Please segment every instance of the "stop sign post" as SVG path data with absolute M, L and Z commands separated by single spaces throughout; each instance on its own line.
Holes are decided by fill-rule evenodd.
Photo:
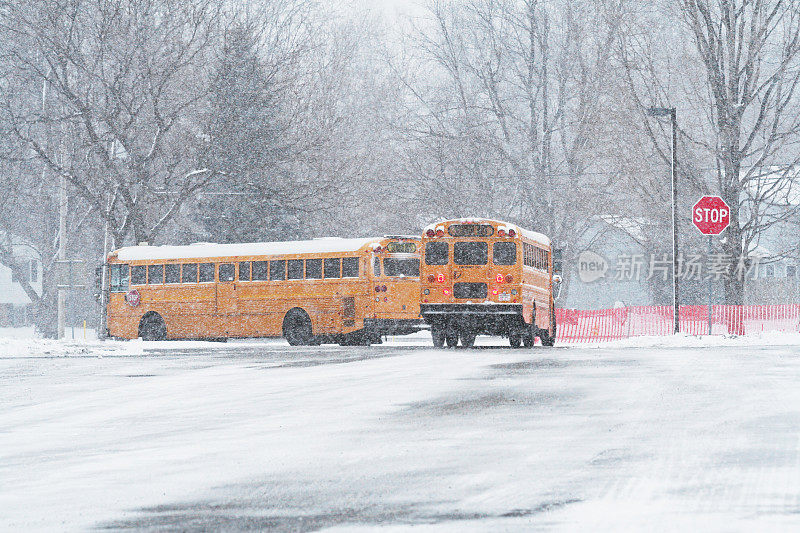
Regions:
M 692 220 L 694 224 L 700 232 L 708 236 L 708 256 L 710 257 L 712 250 L 712 235 L 718 235 L 727 228 L 730 223 L 730 208 L 722 198 L 717 196 L 704 196 L 692 207 Z M 710 275 L 708 278 L 708 334 L 711 335 L 712 331 L 712 283 Z
M 694 224 L 700 232 L 706 235 L 718 235 L 727 228 L 730 222 L 730 209 L 726 202 L 720 197 L 716 196 L 703 196 L 694 206 L 692 210 L 692 220 Z

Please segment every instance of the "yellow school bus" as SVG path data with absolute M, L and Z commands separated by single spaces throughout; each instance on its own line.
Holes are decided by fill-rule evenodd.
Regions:
M 419 312 L 419 239 L 400 236 L 354 239 L 327 238 L 304 241 L 234 244 L 201 243 L 183 246 L 135 246 L 122 248 L 110 253 L 107 259 L 108 277 L 106 318 L 108 336 L 129 339 L 141 337 L 145 340 L 283 337 L 292 345 L 312 345 L 329 342 L 345 345 L 379 343 L 382 335 L 411 333 L 420 329 L 422 322 Z
M 556 335 L 555 312 L 553 294 L 553 269 L 550 240 L 545 236 L 502 221 L 469 218 L 439 222 L 426 227 L 422 236 L 421 289 L 421 315 L 430 326 L 434 345 L 454 347 L 461 341 L 462 346 L 471 347 L 480 333 L 508 337 L 512 347 L 532 346 L 537 336 L 545 346 L 553 346 Z

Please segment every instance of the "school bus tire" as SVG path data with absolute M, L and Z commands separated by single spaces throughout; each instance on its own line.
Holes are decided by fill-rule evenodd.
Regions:
M 445 330 L 442 326 L 432 325 L 431 328 L 431 334 L 432 338 L 433 346 L 437 348 L 443 348 L 445 341 Z
M 511 333 L 510 335 L 509 333 L 509 338 L 510 346 L 515 349 L 520 347 L 522 344 L 522 339 L 523 335 L 519 333 Z
M 477 334 L 471 331 L 463 331 L 460 333 L 461 343 L 462 347 L 467 348 L 473 348 Z
M 166 340 L 167 329 L 164 319 L 157 313 L 151 311 L 143 315 L 140 321 L 138 331 L 138 337 L 142 338 L 143 341 L 161 341 Z
M 530 348 L 534 346 L 535 342 L 536 335 L 532 324 L 530 327 L 526 329 L 522 336 L 522 343 L 526 348 Z
M 445 330 L 445 343 L 448 348 L 454 348 L 457 346 L 459 338 L 459 333 L 457 329 L 451 326 Z
M 540 330 L 539 335 L 542 346 L 549 347 L 553 347 L 555 343 L 557 334 L 557 325 L 555 319 L 555 310 L 551 306 L 550 322 L 552 326 L 552 336 L 549 330 Z
M 282 332 L 284 337 L 291 346 L 295 346 L 314 345 L 316 340 L 313 335 L 311 320 L 308 314 L 302 308 L 292 308 L 286 314 L 283 321 Z
M 554 323 L 553 328 L 553 335 L 550 335 L 548 330 L 541 330 L 539 335 L 542 345 L 546 347 L 553 347 L 555 343 L 556 337 L 556 326 Z

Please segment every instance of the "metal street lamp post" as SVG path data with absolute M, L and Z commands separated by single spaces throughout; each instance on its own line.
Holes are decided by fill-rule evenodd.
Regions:
M 677 182 L 677 137 L 676 108 L 652 107 L 647 110 L 648 115 L 658 117 L 669 116 L 671 120 L 672 141 L 671 148 L 671 186 L 672 208 L 672 228 L 673 260 L 673 307 L 674 333 L 679 333 L 679 294 L 678 231 L 677 213 L 678 209 Z

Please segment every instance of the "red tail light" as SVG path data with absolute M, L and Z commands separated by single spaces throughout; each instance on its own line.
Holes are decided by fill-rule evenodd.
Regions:
M 381 287 L 381 291 L 384 292 L 388 291 L 387 290 L 387 286 L 386 285 L 382 285 Z
M 444 231 L 442 229 L 438 229 L 436 232 L 436 236 L 439 237 L 443 237 L 444 235 Z
M 498 230 L 498 236 L 500 237 L 504 237 L 506 235 L 506 231 L 502 229 Z
M 381 290 L 380 286 L 376 286 L 375 288 L 375 292 L 380 292 Z
M 436 232 L 432 229 L 428 229 L 426 232 L 426 236 L 429 238 L 433 238 L 435 236 Z
M 444 290 L 443 288 L 443 294 L 447 296 L 450 295 L 450 290 L 445 288 Z
M 431 273 L 428 277 L 428 282 L 431 283 L 435 282 L 437 277 L 432 274 Z
M 516 231 L 512 229 L 509 229 L 508 234 L 509 237 L 515 237 L 516 233 Z
M 436 277 L 436 281 L 440 283 L 444 283 L 445 282 L 445 278 L 444 274 L 439 273 Z
M 514 278 L 510 275 L 507 275 L 505 279 L 506 283 L 512 283 Z
M 504 277 L 502 273 L 498 273 L 500 274 L 497 274 L 495 279 L 497 283 L 503 283 L 504 281 Z

